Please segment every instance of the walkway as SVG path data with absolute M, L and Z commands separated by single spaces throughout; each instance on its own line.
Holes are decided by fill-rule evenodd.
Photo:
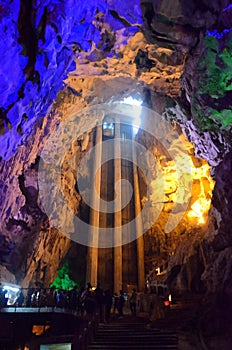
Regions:
M 152 329 L 147 328 L 147 320 L 140 318 L 133 318 L 130 316 L 126 316 L 122 319 L 114 320 L 109 324 L 105 325 L 101 325 L 98 330 L 95 338 L 93 342 L 89 345 L 88 350 L 156 350 L 178 350 L 178 338 L 176 333 L 170 330 Z
M 118 319 L 118 315 L 113 315 L 110 324 L 102 325 L 98 328 L 94 339 L 89 346 L 87 350 L 178 350 L 203 350 L 206 348 L 202 344 L 198 332 L 196 321 L 197 311 L 199 307 L 199 302 L 200 296 L 196 295 L 187 295 L 183 298 L 179 299 L 172 305 L 170 309 L 166 309 L 165 318 L 155 320 L 150 322 L 147 313 L 139 313 L 137 317 L 131 317 L 129 310 L 122 319 Z

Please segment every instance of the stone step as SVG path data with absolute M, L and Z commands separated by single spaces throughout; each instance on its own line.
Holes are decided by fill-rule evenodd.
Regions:
M 118 333 L 120 334 L 108 332 L 107 334 L 103 333 L 98 333 L 97 331 L 96 337 L 101 338 L 109 338 L 111 337 L 115 339 L 120 338 L 126 339 L 129 338 L 155 338 L 159 337 L 160 339 L 164 338 L 165 339 L 177 339 L 177 337 L 175 333 L 160 333 L 156 332 L 152 333 L 146 333 L 140 332 L 135 334 L 131 333 L 125 334 Z
M 146 323 L 132 323 L 123 322 L 121 323 L 113 323 L 106 325 L 100 326 L 95 337 L 94 341 L 88 346 L 88 350 L 156 350 L 178 350 L 178 338 L 175 332 L 164 329 L 166 328 L 158 329 L 146 329 Z
M 135 344 L 130 345 L 126 345 L 126 349 L 124 344 L 123 344 L 120 346 L 116 344 L 117 345 L 99 344 L 91 344 L 93 345 L 89 345 L 88 350 L 126 350 L 124 349 L 133 350 L 178 350 L 178 346 L 176 345 L 166 345 L 156 344 L 158 345 L 152 344 L 139 344 L 135 345 Z
M 97 345 L 102 345 L 115 346 L 122 346 L 124 345 L 127 349 L 128 345 L 129 347 L 133 346 L 144 345 L 144 344 L 149 345 L 149 344 L 153 346 L 162 345 L 162 346 L 166 345 L 171 346 L 175 346 L 177 345 L 177 341 L 165 340 L 166 341 L 157 339 L 156 340 L 152 339 L 147 339 L 143 341 L 138 342 L 138 341 L 129 340 L 125 341 L 117 341 L 112 339 L 111 341 L 99 341 L 97 340 L 91 343 L 92 346 Z
M 175 333 L 165 332 L 166 333 L 156 332 L 155 331 L 151 333 L 144 332 L 140 333 L 140 332 L 133 333 L 127 332 L 106 332 L 108 333 L 102 332 L 97 332 L 96 337 L 99 338 L 122 338 L 157 338 L 155 337 L 164 338 L 172 338 L 176 339 L 177 337 Z
M 129 342 L 131 339 L 135 341 L 140 341 L 149 339 L 154 340 L 159 339 L 161 342 L 161 340 L 170 341 L 176 341 L 177 339 L 178 338 L 174 335 L 172 336 L 168 335 L 164 336 L 166 335 L 159 336 L 158 334 L 149 336 L 151 335 L 146 336 L 142 334 L 139 336 L 134 335 L 130 336 L 116 336 L 118 337 L 112 336 L 96 335 L 95 339 L 98 341 L 102 341 L 103 340 L 107 341 L 113 339 L 111 340 L 119 341 L 124 340 L 122 341 L 127 341 L 128 338 Z
M 175 334 L 169 333 L 161 333 L 155 332 L 151 334 L 142 333 L 132 334 L 134 333 L 128 334 L 117 334 L 109 332 L 110 333 L 104 334 L 106 333 L 97 333 L 96 335 L 96 339 L 106 339 L 110 338 L 119 339 L 125 339 L 129 338 L 139 339 L 156 338 L 158 337 L 160 339 L 177 339 L 177 337 Z
M 144 326 L 144 328 L 143 329 L 139 328 L 135 329 L 131 328 L 129 329 L 125 327 L 121 328 L 117 327 L 118 328 L 103 328 L 105 329 L 99 328 L 98 330 L 99 332 L 104 333 L 110 332 L 121 333 L 119 332 L 129 333 L 142 332 L 142 333 L 146 332 L 147 334 L 151 333 L 151 334 L 155 332 L 158 333 L 176 333 L 172 330 L 171 330 L 164 328 L 156 328 L 152 329 L 148 327 Z

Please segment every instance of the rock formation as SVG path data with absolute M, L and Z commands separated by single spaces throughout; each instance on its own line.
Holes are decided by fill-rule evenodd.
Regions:
M 164 234 L 164 227 L 175 201 L 176 185 L 171 178 L 172 164 L 168 157 L 164 160 L 159 144 L 147 134 L 139 133 L 140 141 L 155 155 L 165 173 L 167 185 L 162 213 L 157 221 L 145 234 L 146 273 L 159 264 L 168 263 L 168 282 L 171 287 L 179 291 L 209 292 L 230 294 L 232 286 L 231 197 L 231 127 L 232 123 L 231 104 L 232 25 L 231 20 L 232 7 L 228 0 L 196 1 L 174 0 L 83 1 L 69 0 L 63 2 L 46 0 L 42 2 L 13 0 L 0 2 L 0 29 L 1 33 L 0 56 L 1 133 L 0 138 L 1 169 L 0 174 L 1 214 L 0 233 L 1 247 L 0 263 L 4 268 L 4 275 L 26 286 L 41 283 L 48 287 L 56 275 L 56 271 L 67 257 L 73 259 L 79 251 L 78 266 L 81 272 L 85 252 L 50 224 L 42 205 L 38 185 L 38 171 L 41 153 L 48 139 L 69 116 L 80 113 L 77 131 L 85 125 L 86 131 L 67 150 L 63 167 L 63 188 L 73 211 L 88 220 L 84 205 L 76 187 L 76 175 L 73 170 L 93 144 L 93 132 L 97 119 L 88 126 L 88 108 L 99 104 L 120 101 L 129 96 L 139 96 L 145 105 L 158 113 L 178 130 L 179 137 L 186 146 L 193 168 L 191 200 L 187 211 L 182 213 L 181 206 L 186 200 L 178 202 L 179 207 L 175 215 L 180 214 L 184 217 L 173 231 Z M 140 174 L 141 194 L 146 186 Z M 54 203 L 55 189 L 51 187 L 51 203 Z M 157 189 L 154 183 L 154 199 Z M 82 170 L 88 176 L 87 168 Z M 63 220 L 69 220 L 64 214 Z

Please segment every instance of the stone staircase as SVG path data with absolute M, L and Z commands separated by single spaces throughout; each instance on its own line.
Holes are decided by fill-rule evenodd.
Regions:
M 174 331 L 170 330 L 160 329 L 150 329 L 147 327 L 147 323 L 144 319 L 136 318 L 134 320 L 130 317 L 124 317 L 123 319 L 115 320 L 109 324 L 100 326 L 97 331 L 94 339 L 88 347 L 88 350 L 158 350 L 178 350 L 178 339 L 177 335 Z

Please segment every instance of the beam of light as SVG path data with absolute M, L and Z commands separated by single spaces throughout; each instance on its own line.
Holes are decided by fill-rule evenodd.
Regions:
M 123 103 L 124 103 L 136 106 L 141 106 L 143 102 L 142 100 L 136 99 L 131 96 L 124 98 Z
M 141 113 L 140 109 L 137 110 L 135 114 L 133 120 L 132 118 L 133 133 L 134 137 L 136 135 L 139 129 L 141 122 Z M 141 107 L 141 106 L 143 102 L 141 99 L 137 99 L 131 96 L 130 96 L 123 99 L 123 103 L 128 104 L 134 106 L 136 106 Z

